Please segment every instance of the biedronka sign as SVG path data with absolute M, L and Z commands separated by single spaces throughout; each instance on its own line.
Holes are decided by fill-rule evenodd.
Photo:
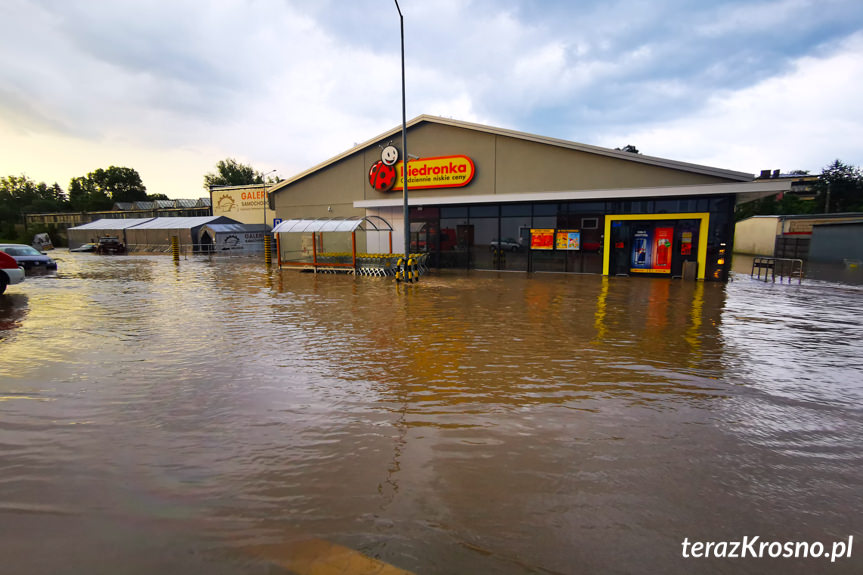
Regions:
M 408 161 L 407 172 L 409 189 L 424 189 L 461 187 L 466 185 L 474 178 L 475 168 L 472 158 L 462 155 L 440 157 L 424 158 Z M 396 162 L 397 153 L 391 145 L 383 150 L 381 160 L 372 165 L 369 172 L 369 182 L 372 187 L 381 192 L 398 191 L 403 189 L 404 183 L 404 161 Z

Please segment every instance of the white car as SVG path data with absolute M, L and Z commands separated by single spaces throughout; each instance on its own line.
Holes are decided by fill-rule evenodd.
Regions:
M 19 283 L 23 281 L 25 276 L 23 268 L 19 266 L 15 259 L 5 253 L 0 252 L 0 294 L 4 293 L 7 286 Z
M 521 245 L 516 239 L 512 238 L 507 238 L 501 241 L 496 238 L 490 242 L 490 247 L 491 251 L 495 251 L 496 248 L 502 251 L 510 251 L 515 252 L 520 250 Z

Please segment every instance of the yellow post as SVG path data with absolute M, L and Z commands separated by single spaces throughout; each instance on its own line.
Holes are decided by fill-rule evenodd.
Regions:
M 179 241 L 178 236 L 171 236 L 171 245 L 174 262 L 179 262 Z
M 264 248 L 265 262 L 268 268 L 272 265 L 272 238 L 265 233 L 264 242 Z

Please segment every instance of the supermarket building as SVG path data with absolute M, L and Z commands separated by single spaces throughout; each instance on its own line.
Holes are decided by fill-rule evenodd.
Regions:
M 750 174 L 620 151 L 450 119 L 422 115 L 407 124 L 409 214 L 411 250 L 429 252 L 431 267 L 493 270 L 680 277 L 688 274 L 699 279 L 725 280 L 729 268 L 734 232 L 734 205 L 790 189 L 788 181 L 754 180 Z M 272 187 L 268 197 L 278 220 L 379 216 L 394 228 L 392 244 L 378 233 L 361 238 L 358 250 L 373 253 L 400 251 L 404 236 L 401 127 L 397 127 Z M 289 258 L 285 241 L 279 259 Z

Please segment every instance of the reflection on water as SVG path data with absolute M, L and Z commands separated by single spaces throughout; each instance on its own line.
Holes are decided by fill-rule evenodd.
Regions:
M 812 572 L 811 563 L 787 561 L 682 560 L 682 539 L 710 541 L 760 535 L 765 538 L 830 542 L 861 534 L 861 438 L 863 300 L 857 287 L 821 282 L 770 286 L 739 273 L 729 285 L 634 278 L 482 273 L 433 275 L 410 287 L 382 279 L 269 271 L 257 260 L 188 259 L 175 266 L 168 257 L 103 257 L 64 253 L 57 277 L 32 278 L 0 298 L 0 482 L 0 551 L 13 572 L 238 573 L 307 572 L 311 553 L 331 554 L 348 549 L 416 573 Z M 838 573 L 861 569 L 859 556 L 830 567 Z
M 21 320 L 26 316 L 28 309 L 28 299 L 26 294 L 14 293 L 10 292 L 0 296 L 0 340 L 4 339 L 12 334 L 13 330 L 21 325 Z

